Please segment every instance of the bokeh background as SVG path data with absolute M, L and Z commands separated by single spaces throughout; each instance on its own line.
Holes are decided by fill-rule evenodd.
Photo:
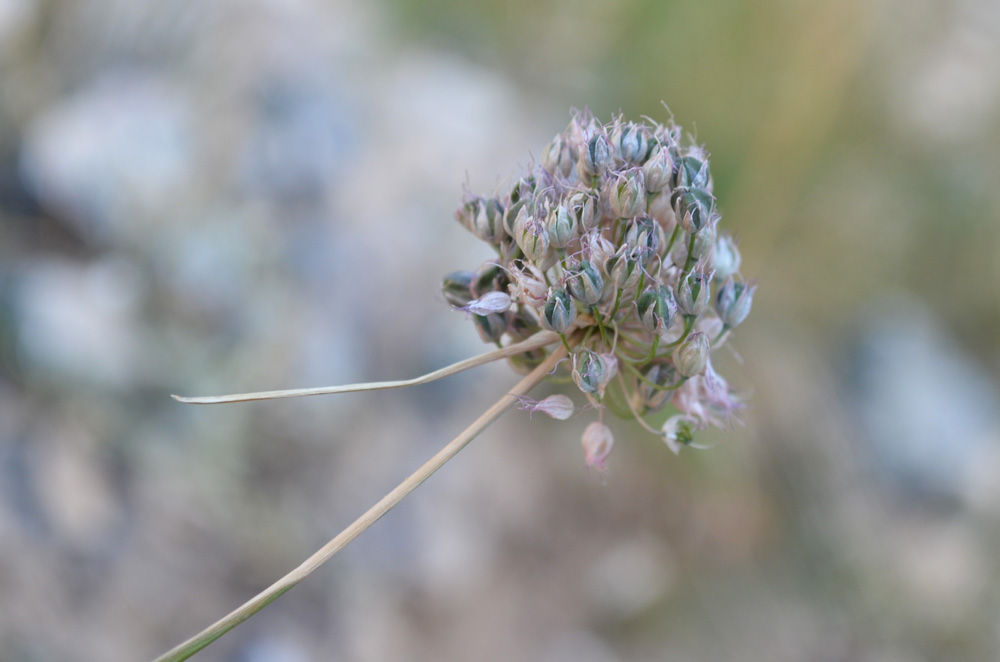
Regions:
M 253 662 L 425 660 L 668 661 L 968 661 L 1000 659 L 1000 5 L 994 0 L 669 0 L 464 2 L 457 0 L 207 0 L 190 4 L 121 0 L 0 0 L 0 659 L 13 662 L 149 660 L 234 608 L 300 562 L 433 453 L 516 380 L 501 364 L 407 391 L 204 408 L 173 403 L 169 393 L 203 394 L 410 377 L 483 350 L 476 333 L 437 293 L 441 274 L 478 265 L 490 253 L 451 219 L 464 187 L 488 192 L 524 167 L 568 121 L 570 107 L 680 122 L 709 148 L 725 226 L 740 236 L 744 275 L 760 279 L 754 311 L 736 335 L 722 372 L 751 398 L 744 426 L 701 438 L 713 448 L 674 455 L 638 427 L 620 423 L 607 477 L 587 473 L 578 441 L 588 416 L 561 423 L 509 413 L 415 494 L 304 583 L 205 651 L 198 659 Z

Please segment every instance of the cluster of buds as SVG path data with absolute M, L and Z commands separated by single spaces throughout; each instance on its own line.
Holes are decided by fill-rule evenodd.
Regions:
M 619 118 L 606 125 L 582 112 L 546 148 L 540 161 L 503 193 L 489 197 L 468 195 L 455 216 L 463 226 L 495 249 L 497 255 L 475 271 L 457 271 L 444 277 L 443 294 L 451 306 L 469 312 L 483 340 L 501 346 L 526 339 L 543 330 L 556 333 L 572 356 L 566 367 L 573 381 L 598 412 L 599 419 L 588 426 L 583 438 L 587 463 L 602 470 L 614 439 L 602 418 L 605 410 L 637 420 L 676 451 L 691 443 L 693 432 L 710 424 L 723 425 L 740 405 L 724 379 L 712 367 L 711 354 L 749 314 L 756 285 L 739 276 L 740 256 L 734 239 L 717 228 L 720 219 L 707 154 L 702 147 L 684 140 L 678 126 L 627 122 Z M 510 359 L 517 369 L 531 369 L 551 351 L 542 347 Z M 645 417 L 670 403 L 678 412 L 659 427 L 651 425 Z M 554 408 L 545 401 L 532 405 L 543 413 Z M 560 397 L 558 411 L 566 413 L 565 396 Z

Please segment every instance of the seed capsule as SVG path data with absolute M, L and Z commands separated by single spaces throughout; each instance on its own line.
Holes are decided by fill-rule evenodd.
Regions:
M 636 311 L 640 322 L 645 330 L 654 335 L 660 335 L 670 325 L 677 310 L 677 305 L 669 288 L 665 286 L 659 286 L 648 289 L 640 295 L 636 302 Z
M 678 373 L 686 377 L 693 377 L 701 373 L 706 367 L 710 350 L 710 346 L 707 336 L 699 331 L 691 334 L 679 345 L 675 348 L 672 356 L 674 365 Z
M 720 287 L 716 297 L 716 309 L 724 325 L 730 328 L 735 327 L 745 320 L 751 309 L 753 295 L 756 289 L 756 285 L 742 282 L 730 278 Z
M 564 288 L 554 288 L 551 292 L 543 307 L 540 322 L 545 329 L 559 333 L 564 333 L 575 321 L 577 314 L 576 306 Z
M 567 287 L 572 297 L 586 305 L 595 305 L 600 301 L 603 295 L 604 280 L 600 273 L 590 261 L 582 261 L 567 271 Z
M 710 283 L 707 275 L 699 272 L 693 272 L 686 277 L 680 280 L 677 286 L 675 299 L 679 310 L 683 315 L 698 316 L 707 306 L 710 299 Z

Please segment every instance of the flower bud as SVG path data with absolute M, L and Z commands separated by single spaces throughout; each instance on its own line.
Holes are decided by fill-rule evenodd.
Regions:
M 514 314 L 513 310 L 506 315 L 507 321 L 507 332 L 516 340 L 523 340 L 529 338 L 540 330 L 540 326 L 536 317 L 528 308 L 523 308 Z
M 558 175 L 564 178 L 569 176 L 576 164 L 576 157 L 569 141 L 562 134 L 558 134 L 546 148 L 542 158 L 542 166 L 545 170 L 554 175 Z
M 645 330 L 654 335 L 659 335 L 669 326 L 677 310 L 677 305 L 669 288 L 664 286 L 650 288 L 643 292 L 636 301 L 636 311 L 640 322 Z
M 636 286 L 642 273 L 639 267 L 639 262 L 634 253 L 629 250 L 627 246 L 622 246 L 617 252 L 607 258 L 605 262 L 605 271 L 614 287 L 619 290 L 630 289 Z
M 617 359 L 611 354 L 599 354 L 587 348 L 578 348 L 573 355 L 573 361 L 572 378 L 580 390 L 585 393 L 596 393 L 601 396 L 612 378 L 617 374 Z
M 679 159 L 677 163 L 677 167 L 675 187 L 685 187 L 705 189 L 711 193 L 713 186 L 709 166 L 707 160 L 703 160 L 690 154 Z
M 725 234 L 718 237 L 715 244 L 713 260 L 713 266 L 717 279 L 724 281 L 739 271 L 741 257 L 735 242 L 731 236 Z
M 534 307 L 543 305 L 548 296 L 548 287 L 544 282 L 544 275 L 536 266 L 530 263 L 523 263 L 520 267 L 512 266 L 510 270 L 510 278 L 511 282 L 508 288 L 511 295 L 516 301 Z
M 632 218 L 626 224 L 624 244 L 630 252 L 637 256 L 642 263 L 646 264 L 657 255 L 662 244 L 662 231 L 657 223 L 650 216 L 643 216 L 638 218 Z
M 662 407 L 671 397 L 672 391 L 666 390 L 680 383 L 681 377 L 674 366 L 669 363 L 657 363 L 649 367 L 644 374 L 645 379 L 661 388 L 656 388 L 641 380 L 637 380 L 636 393 L 638 404 L 647 410 L 656 410 Z
M 581 439 L 585 454 L 585 461 L 588 467 L 594 468 L 600 471 L 604 471 L 606 467 L 606 460 L 614 446 L 614 437 L 609 427 L 602 422 L 594 421 L 586 428 Z
M 682 446 L 688 446 L 692 445 L 694 431 L 698 429 L 698 423 L 696 419 L 690 416 L 682 414 L 678 414 L 667 419 L 662 428 L 661 432 L 665 442 L 669 449 L 675 454 L 679 454 Z
M 742 282 L 730 278 L 719 288 L 716 298 L 716 309 L 720 318 L 725 326 L 731 328 L 735 327 L 745 320 L 751 309 L 753 295 L 756 289 L 756 285 Z
M 649 150 L 649 133 L 645 126 L 632 123 L 626 123 L 619 126 L 614 135 L 616 147 L 620 158 L 627 163 L 634 165 L 640 165 L 646 160 Z
M 559 205 L 550 212 L 546 220 L 546 227 L 550 240 L 552 246 L 556 248 L 565 248 L 577 235 L 577 219 L 565 205 Z
M 471 286 L 477 275 L 471 271 L 457 271 L 448 274 L 443 278 L 442 285 L 442 293 L 446 301 L 451 305 L 458 308 L 463 307 L 471 301 L 473 297 Z
M 646 189 L 650 193 L 657 193 L 670 184 L 673 173 L 673 162 L 668 147 L 657 144 L 653 148 L 648 159 L 642 167 Z
M 485 315 L 473 315 L 477 330 L 484 342 L 498 342 L 506 330 L 506 317 L 502 314 L 494 313 L 490 313 Z
M 539 263 L 545 262 L 551 247 L 549 233 L 537 219 L 532 218 L 521 223 L 516 228 L 515 239 L 518 245 L 529 260 Z
M 590 181 L 604 174 L 611 163 L 612 157 L 612 146 L 603 133 L 597 133 L 588 140 L 578 163 L 578 173 L 582 181 Z
M 464 205 L 456 214 L 456 218 L 480 239 L 492 244 L 498 244 L 504 233 L 502 222 L 504 209 L 500 201 L 494 198 L 489 199 L 477 198 Z
M 645 192 L 645 186 L 642 171 L 638 169 L 632 169 L 619 174 L 608 182 L 610 204 L 613 212 L 618 218 L 630 218 L 644 212 L 646 207 Z
M 677 285 L 675 298 L 679 310 L 683 315 L 698 316 L 707 306 L 710 299 L 710 280 L 707 274 L 699 272 L 691 272 L 686 278 L 682 278 Z
M 715 224 L 707 224 L 694 234 L 694 240 L 690 247 L 690 259 L 695 263 L 710 256 L 715 244 L 716 234 Z
M 707 190 L 698 188 L 678 188 L 673 192 L 672 201 L 675 215 L 682 228 L 689 233 L 696 232 L 710 222 L 714 209 L 715 201 L 713 196 Z
M 567 270 L 567 287 L 572 297 L 588 306 L 597 304 L 601 299 L 603 295 L 604 280 L 600 273 L 590 261 L 583 261 Z
M 564 333 L 575 321 L 577 314 L 576 306 L 564 288 L 554 288 L 542 308 L 540 323 L 545 329 L 559 333 Z
M 710 346 L 707 336 L 700 332 L 693 332 L 682 343 L 675 348 L 672 356 L 674 365 L 678 373 L 689 378 L 700 374 L 705 368 L 707 364 L 710 350 Z
M 504 213 L 503 220 L 503 227 L 506 233 L 512 237 L 516 234 L 518 226 L 526 222 L 532 217 L 532 212 L 534 208 L 534 198 L 532 193 L 515 201 L 513 193 L 511 195 L 511 201 Z
M 578 227 L 581 232 L 594 229 L 599 225 L 601 218 L 598 207 L 599 198 L 593 194 L 585 191 L 576 191 L 568 198 L 568 205 L 571 212 L 576 219 Z

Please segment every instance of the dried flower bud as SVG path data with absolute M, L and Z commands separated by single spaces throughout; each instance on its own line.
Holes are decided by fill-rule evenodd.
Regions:
M 548 287 L 545 283 L 543 273 L 535 266 L 529 263 L 524 263 L 519 266 L 513 266 L 510 271 L 510 276 L 511 283 L 508 288 L 511 295 L 516 301 L 534 307 L 544 304 L 548 294 Z
M 679 188 L 674 191 L 672 199 L 675 215 L 682 228 L 689 233 L 696 232 L 710 222 L 715 202 L 714 198 L 707 190 L 698 188 Z
M 677 305 L 669 288 L 663 285 L 656 287 L 652 287 L 643 292 L 636 301 L 636 311 L 640 322 L 645 330 L 654 335 L 660 335 L 670 324 L 677 310 Z
M 559 333 L 564 333 L 575 321 L 577 314 L 576 306 L 564 288 L 554 288 L 551 292 L 543 307 L 540 322 L 545 329 Z
M 575 407 L 572 401 L 568 396 L 560 394 L 556 394 L 547 397 L 540 401 L 533 401 L 526 398 L 522 398 L 520 408 L 532 413 L 536 412 L 540 412 L 545 414 L 556 420 L 566 420 L 572 416 L 575 411 Z
M 690 416 L 682 414 L 678 414 L 667 419 L 662 428 L 662 434 L 665 442 L 669 449 L 675 454 L 679 454 L 682 447 L 692 445 L 694 431 L 698 429 L 698 421 L 694 418 Z
M 716 278 L 725 281 L 739 271 L 741 257 L 735 242 L 731 236 L 724 234 L 717 237 L 714 251 L 713 262 Z
M 477 314 L 473 315 L 477 330 L 484 342 L 498 342 L 507 328 L 506 321 L 504 314 L 490 313 L 485 315 L 481 315 Z
M 551 244 L 554 248 L 565 248 L 572 240 L 576 238 L 578 226 L 576 217 L 572 214 L 567 206 L 563 205 L 559 205 L 550 212 L 546 220 L 546 227 Z
M 493 291 L 487 293 L 479 298 L 469 302 L 463 309 L 471 313 L 478 315 L 486 315 L 490 313 L 502 313 L 507 311 L 510 307 L 512 303 L 511 298 L 506 292 Z
M 617 252 L 607 258 L 605 262 L 605 271 L 614 287 L 619 290 L 630 289 L 636 286 L 642 273 L 639 267 L 639 261 L 634 253 L 626 246 L 622 246 Z
M 710 350 L 710 346 L 707 336 L 699 331 L 691 334 L 679 345 L 675 348 L 672 356 L 674 365 L 678 372 L 685 377 L 692 377 L 701 373 L 707 365 Z
M 679 310 L 683 315 L 698 316 L 707 306 L 710 299 L 710 280 L 707 274 L 699 272 L 693 272 L 678 282 L 675 299 Z
M 472 300 L 473 296 L 471 287 L 473 282 L 476 277 L 475 273 L 471 271 L 457 271 L 448 274 L 443 278 L 442 285 L 442 292 L 445 299 L 450 305 L 458 308 L 462 308 Z
M 716 298 L 716 309 L 720 318 L 725 326 L 731 328 L 735 327 L 745 320 L 751 309 L 753 295 L 756 289 L 756 285 L 742 282 L 730 278 L 719 288 Z
M 624 123 L 619 126 L 614 135 L 615 143 L 620 158 L 626 162 L 635 165 L 641 165 L 646 159 L 649 152 L 649 133 L 645 126 L 632 123 Z
M 673 161 L 668 148 L 657 144 L 653 148 L 648 159 L 642 167 L 646 189 L 650 193 L 657 193 L 670 184 L 673 173 Z
M 595 305 L 600 301 L 603 295 L 604 280 L 600 273 L 590 261 L 583 261 L 567 269 L 567 287 L 572 297 L 586 305 Z
M 597 133 L 588 140 L 578 163 L 578 173 L 582 181 L 590 181 L 604 174 L 612 162 L 612 146 L 603 133 Z
M 604 471 L 606 467 L 606 460 L 614 447 L 614 437 L 609 427 L 602 422 L 594 421 L 586 428 L 581 439 L 585 454 L 585 461 L 588 467 L 594 468 L 600 471 Z
M 679 159 L 677 165 L 675 187 L 685 187 L 705 189 L 710 192 L 712 191 L 712 180 L 708 162 L 690 154 Z
M 604 264 L 608 257 L 615 252 L 615 247 L 611 242 L 598 232 L 588 232 L 584 237 L 582 242 L 584 250 L 584 255 L 588 258 L 595 264 L 600 265 Z
M 658 254 L 660 247 L 663 243 L 662 229 L 649 215 L 630 219 L 626 224 L 624 244 L 630 252 L 637 256 L 643 264 L 648 264 L 650 260 Z
M 632 169 L 619 174 L 608 182 L 610 203 L 613 213 L 619 218 L 630 218 L 644 212 L 646 207 L 645 192 L 645 186 L 642 171 L 638 169 Z

